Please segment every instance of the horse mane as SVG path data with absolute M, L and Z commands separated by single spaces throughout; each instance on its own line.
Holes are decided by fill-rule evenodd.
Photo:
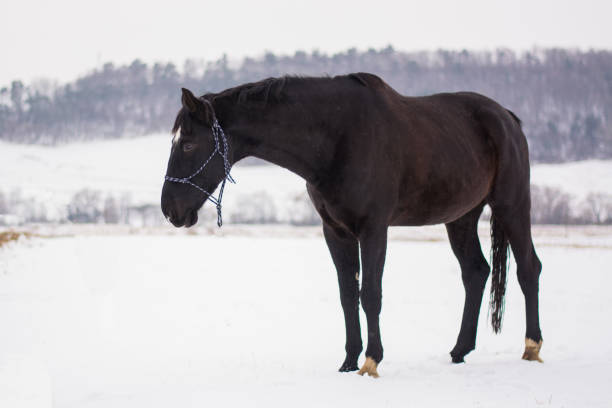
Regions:
M 346 75 L 314 77 L 306 76 L 291 76 L 287 75 L 279 77 L 271 77 L 255 82 L 247 83 L 230 88 L 217 93 L 207 93 L 199 98 L 213 103 L 218 100 L 229 100 L 233 104 L 240 105 L 249 108 L 261 108 L 266 106 L 271 103 L 279 103 L 283 101 L 287 84 L 292 83 L 318 83 L 322 81 L 326 81 L 340 79 L 348 79 L 361 86 L 370 87 L 376 87 L 384 83 L 380 78 L 375 75 L 364 73 L 355 73 Z M 175 134 L 181 126 L 185 126 L 189 127 L 190 115 L 182 108 L 177 115 L 171 132 Z
M 229 100 L 234 104 L 249 106 L 256 104 L 259 106 L 266 106 L 270 101 L 279 102 L 281 99 L 282 92 L 289 77 L 285 76 L 278 78 L 271 77 L 257 82 L 247 83 L 227 89 L 218 93 L 210 93 L 200 96 L 200 99 L 207 101 L 213 104 L 217 100 L 224 99 Z M 191 115 L 182 107 L 177 114 L 171 133 L 175 135 L 180 127 L 190 127 Z
M 386 85 L 382 79 L 376 75 L 361 72 L 345 75 L 341 75 L 333 77 L 327 76 L 316 77 L 304 76 L 290 76 L 286 75 L 278 78 L 272 77 L 256 82 L 248 83 L 224 90 L 219 93 L 209 93 L 201 97 L 213 102 L 217 99 L 229 99 L 238 104 L 247 106 L 253 104 L 260 106 L 264 106 L 271 102 L 281 102 L 283 98 L 286 85 L 290 83 L 313 83 L 341 79 L 348 79 L 353 81 L 362 86 L 374 88 Z
M 248 83 L 227 89 L 218 93 L 210 93 L 202 96 L 202 98 L 213 102 L 218 99 L 229 99 L 233 102 L 240 105 L 251 105 L 253 102 L 258 105 L 265 105 L 271 102 L 280 102 L 282 98 L 284 88 L 287 82 L 296 78 L 296 77 L 283 76 L 278 78 L 271 77 L 260 81 Z

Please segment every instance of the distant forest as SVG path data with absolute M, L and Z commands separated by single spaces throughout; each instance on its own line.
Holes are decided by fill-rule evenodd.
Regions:
M 27 85 L 17 80 L 0 89 L 0 140 L 21 143 L 55 144 L 81 140 L 129 137 L 155 132 L 168 132 L 179 106 L 180 87 L 187 87 L 200 94 L 217 91 L 243 83 L 280 75 L 334 75 L 360 71 L 372 72 L 380 76 L 401 93 L 408 95 L 424 95 L 432 93 L 465 90 L 476 91 L 491 97 L 513 111 L 523 120 L 525 132 L 529 140 L 532 159 L 541 162 L 558 162 L 596 158 L 612 158 L 612 95 L 612 52 L 557 49 L 540 49 L 519 53 L 506 49 L 491 51 L 445 51 L 403 52 L 388 48 L 359 52 L 355 48 L 331 56 L 317 52 L 307 53 L 299 51 L 290 56 L 279 56 L 269 53 L 258 59 L 247 58 L 234 65 L 225 57 L 213 62 L 187 60 L 180 69 L 171 63 L 144 64 L 139 60 L 119 66 L 109 63 L 70 83 L 60 86 L 51 80 L 39 80 Z

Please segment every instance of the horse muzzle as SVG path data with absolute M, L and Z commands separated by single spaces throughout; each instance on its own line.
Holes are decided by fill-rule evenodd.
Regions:
M 182 205 L 179 201 L 174 198 L 171 198 L 166 195 L 162 194 L 161 209 L 164 216 L 170 223 L 176 227 L 184 227 L 188 228 L 196 224 L 198 220 L 198 207 L 188 208 Z

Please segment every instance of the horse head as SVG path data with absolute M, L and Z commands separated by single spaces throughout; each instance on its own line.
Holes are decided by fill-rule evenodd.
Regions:
M 197 212 L 207 200 L 213 202 L 217 207 L 219 218 L 217 224 L 221 225 L 221 199 L 226 179 L 233 181 L 229 174 L 230 166 L 230 153 L 227 139 L 217 120 L 212 104 L 205 99 L 195 97 L 191 91 L 182 88 L 182 107 L 177 116 L 172 131 L 174 135 L 164 184 L 162 189 L 161 206 L 164 216 L 176 227 L 184 226 L 189 227 L 195 224 L 198 218 Z M 222 183 L 218 198 L 213 197 L 212 192 Z

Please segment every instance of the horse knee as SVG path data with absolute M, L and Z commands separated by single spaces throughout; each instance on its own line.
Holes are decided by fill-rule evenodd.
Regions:
M 372 313 L 379 314 L 381 310 L 382 298 L 381 291 L 375 290 L 368 290 L 364 288 L 361 292 L 361 299 L 364 311 L 368 314 Z
M 346 310 L 357 309 L 358 305 L 358 295 L 356 292 L 355 294 L 351 293 L 352 294 L 343 294 L 340 296 L 341 306 Z

